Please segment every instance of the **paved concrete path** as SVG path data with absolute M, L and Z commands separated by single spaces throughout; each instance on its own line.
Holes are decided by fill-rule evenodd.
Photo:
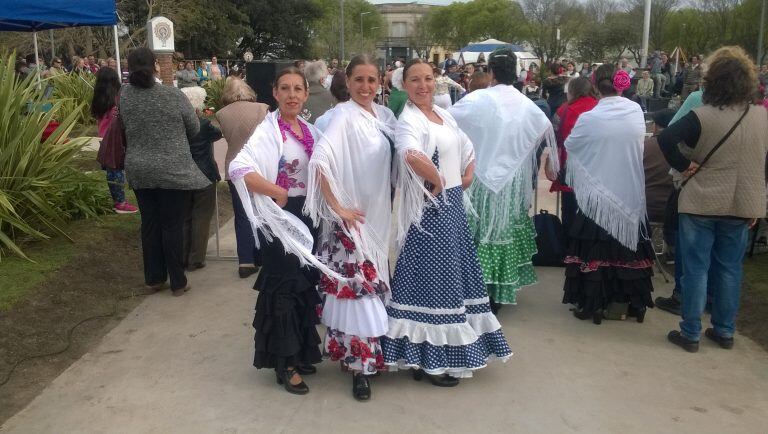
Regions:
M 630 432 L 751 433 L 766 432 L 768 421 L 768 354 L 740 335 L 732 352 L 703 341 L 699 354 L 689 354 L 667 343 L 664 334 L 677 325 L 675 316 L 655 310 L 648 313 L 645 324 L 606 321 L 600 326 L 575 319 L 561 302 L 562 269 L 539 268 L 540 283 L 521 292 L 518 306 L 504 307 L 499 316 L 515 354 L 507 364 L 492 364 L 451 390 L 413 381 L 407 372 L 385 374 L 373 381 L 373 400 L 359 404 L 350 396 L 351 379 L 329 360 L 321 365 L 317 375 L 306 378 L 312 392 L 306 396 L 291 396 L 275 384 L 273 372 L 251 367 L 253 330 L 250 325 L 256 293 L 250 289 L 253 279 L 238 280 L 233 262 L 210 262 L 207 268 L 190 274 L 192 291 L 177 299 L 167 291 L 147 298 L 95 348 L 56 379 L 44 392 L 0 429 L 3 433 L 53 433 L 104 432 L 134 433 L 367 432 L 579 432 Z M 670 288 L 661 284 L 658 293 L 667 294 Z

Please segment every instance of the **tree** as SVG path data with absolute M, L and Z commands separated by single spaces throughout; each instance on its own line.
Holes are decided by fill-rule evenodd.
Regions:
M 584 10 L 575 0 L 521 0 L 522 7 L 529 24 L 529 40 L 537 56 L 545 60 L 555 59 L 565 54 L 569 45 L 579 39 L 583 30 L 586 17 Z M 556 38 L 558 28 L 560 32 L 560 39 Z
M 379 36 L 385 34 L 385 23 L 379 11 L 371 4 L 364 0 L 344 0 L 344 36 L 345 48 L 347 59 L 353 53 L 359 53 L 361 49 L 361 39 L 363 43 L 362 52 L 371 54 L 375 49 L 375 43 Z M 312 0 L 313 5 L 320 11 L 320 16 L 313 20 L 311 26 L 311 32 L 312 44 L 310 52 L 313 58 L 332 58 L 340 56 L 340 0 Z M 366 13 L 362 17 L 362 35 L 361 32 L 361 13 Z
M 511 0 L 474 0 L 466 3 L 457 2 L 445 7 L 433 9 L 424 19 L 423 23 L 430 40 L 437 44 L 453 49 L 462 47 L 471 42 L 493 38 L 512 43 L 519 43 L 526 39 L 528 27 L 521 7 L 518 3 Z
M 639 51 L 640 43 L 640 37 L 636 30 L 640 28 L 632 22 L 632 17 L 624 12 L 611 12 L 604 17 L 602 23 L 594 22 L 586 26 L 584 31 L 575 44 L 577 50 L 583 61 L 596 62 L 606 60 L 610 58 L 616 60 L 627 50 Z
M 321 16 L 322 11 L 310 0 L 252 1 L 237 0 L 242 4 L 241 8 L 248 15 L 251 28 L 251 34 L 243 38 L 239 45 L 240 52 L 250 50 L 256 58 L 306 58 L 309 54 L 311 23 Z
M 665 21 L 667 17 L 679 3 L 679 0 L 652 0 L 650 28 L 650 35 L 649 50 L 660 49 L 664 46 L 664 40 Z M 645 0 L 627 0 L 626 5 L 626 10 L 633 18 L 633 22 L 643 23 L 644 15 L 644 6 Z

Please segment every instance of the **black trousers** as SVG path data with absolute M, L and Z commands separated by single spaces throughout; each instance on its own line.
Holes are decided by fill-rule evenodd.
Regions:
M 135 193 L 141 215 L 141 232 L 145 281 L 146 285 L 154 285 L 165 282 L 169 276 L 171 289 L 177 289 L 185 287 L 187 283 L 183 265 L 184 223 L 188 211 L 192 192 L 187 190 L 159 189 L 136 189 Z

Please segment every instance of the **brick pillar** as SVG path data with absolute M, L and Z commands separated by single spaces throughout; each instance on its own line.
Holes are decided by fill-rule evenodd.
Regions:
M 173 53 L 156 53 L 156 58 L 158 62 L 160 69 L 160 78 L 165 86 L 173 86 L 173 84 L 175 69 L 173 63 Z

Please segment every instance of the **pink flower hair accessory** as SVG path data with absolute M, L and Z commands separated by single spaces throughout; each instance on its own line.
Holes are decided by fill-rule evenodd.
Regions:
M 613 85 L 617 92 L 621 94 L 626 90 L 630 88 L 631 84 L 631 79 L 628 73 L 624 70 L 620 70 L 614 74 L 613 79 Z

